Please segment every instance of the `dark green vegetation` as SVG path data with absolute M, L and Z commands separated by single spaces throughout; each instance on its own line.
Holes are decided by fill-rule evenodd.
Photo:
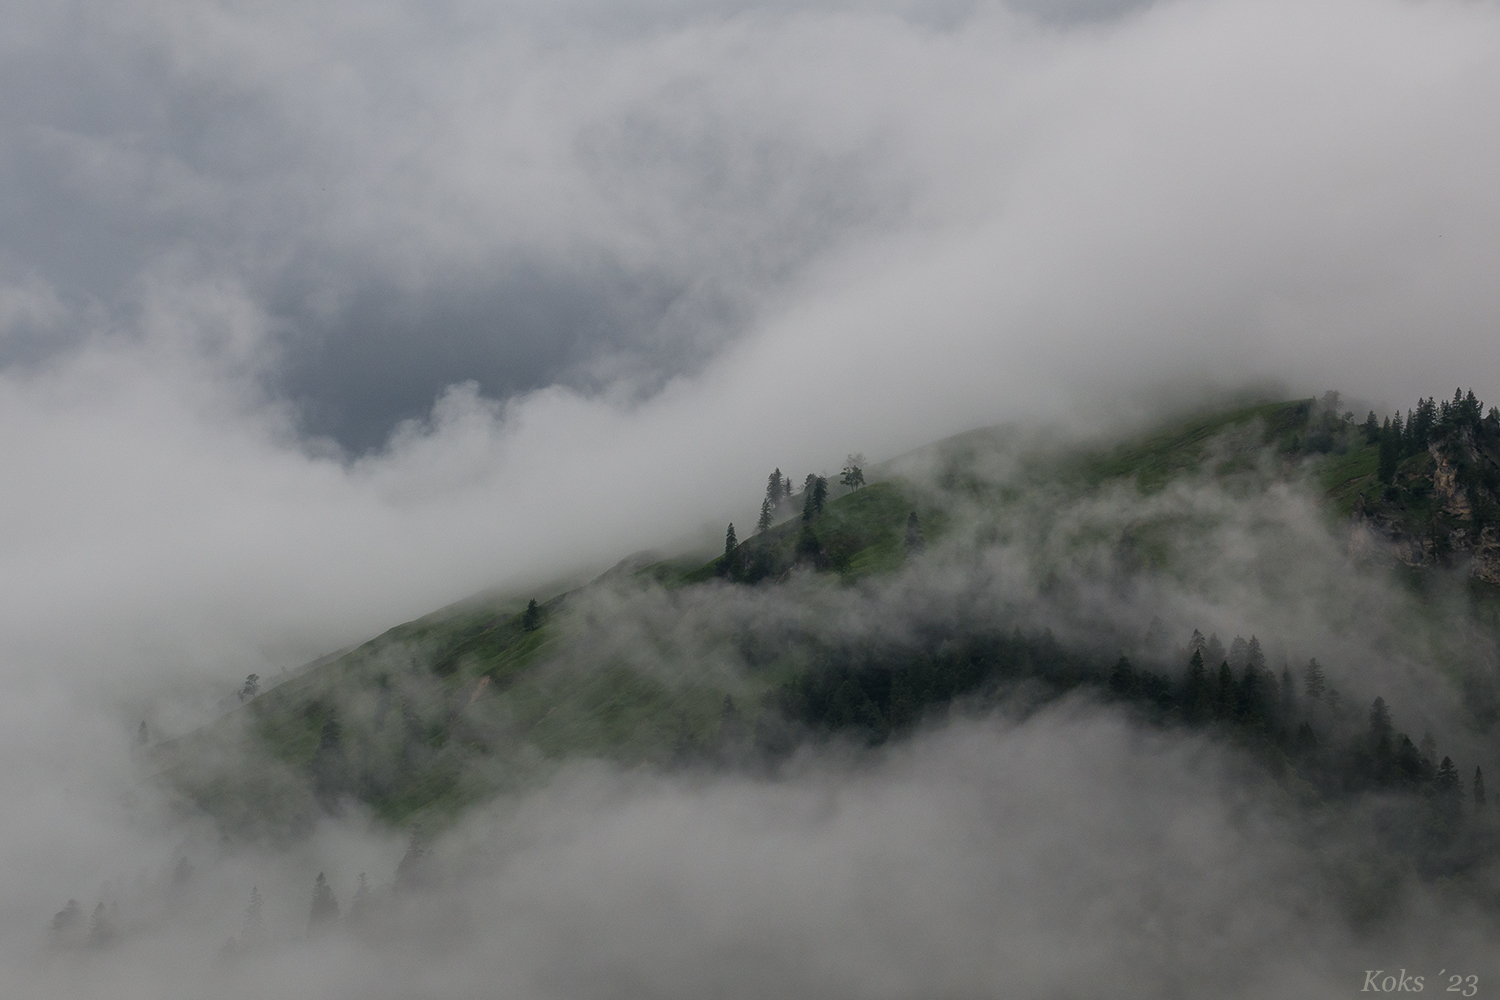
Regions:
M 169 780 L 234 835 L 281 837 L 306 828 L 320 813 L 360 801 L 385 822 L 439 825 L 468 805 L 536 781 L 563 758 L 600 757 L 628 766 L 775 766 L 808 740 L 877 747 L 949 714 L 1020 701 L 1037 705 L 1079 690 L 1125 704 L 1151 725 L 1208 732 L 1246 746 L 1274 785 L 1295 801 L 1329 809 L 1378 796 L 1396 804 L 1381 847 L 1431 875 L 1461 876 L 1488 851 L 1454 792 L 1453 770 L 1395 730 L 1364 727 L 1362 712 L 1381 691 L 1316 691 L 1247 642 L 1223 651 L 1212 638 L 1175 650 L 1159 629 L 1144 641 L 1107 620 L 1088 620 L 1058 639 L 1033 612 L 1081 607 L 1091 584 L 1126 593 L 1136 578 L 1174 578 L 1191 590 L 1207 562 L 1201 541 L 1224 502 L 1169 504 L 1175 484 L 1208 484 L 1217 496 L 1252 499 L 1288 483 L 1324 498 L 1330 528 L 1368 528 L 1372 574 L 1386 561 L 1435 581 L 1466 553 L 1481 567 L 1491 507 L 1497 420 L 1463 398 L 1387 428 L 1356 423 L 1333 395 L 1192 416 L 1142 438 L 1091 448 L 1006 450 L 1004 434 L 980 431 L 937 444 L 922 455 L 924 475 L 902 478 L 849 464 L 839 486 L 813 474 L 796 493 L 778 470 L 769 477 L 756 533 L 744 539 L 729 531 L 718 559 L 620 566 L 589 586 L 525 605 L 471 601 L 397 628 L 343 656 L 260 693 L 212 726 L 155 750 Z M 1477 575 L 1473 618 L 1458 631 L 1417 624 L 1397 631 L 1464 681 L 1471 726 L 1485 730 L 1498 719 L 1492 676 L 1460 662 L 1494 597 Z M 952 579 L 985 580 L 984 555 L 1000 545 L 1028 560 L 1029 595 L 976 598 Z M 1438 522 L 1446 545 L 1407 546 L 1410 537 L 1433 538 Z M 1277 575 L 1251 570 L 1258 587 L 1287 586 Z

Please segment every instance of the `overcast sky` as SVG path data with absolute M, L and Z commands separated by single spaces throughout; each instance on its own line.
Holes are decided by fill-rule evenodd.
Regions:
M 1044 421 L 1216 384 L 1263 380 L 1401 403 L 1463 383 L 1496 400 L 1495 321 L 1500 312 L 1500 134 L 1490 126 L 1500 89 L 1500 10 L 1495 4 L 1366 0 L 1191 0 L 1143 4 L 800 4 L 184 3 L 9 4 L 0 15 L 0 213 L 0 455 L 4 455 L 3 632 L 13 654 L 92 662 L 101 644 L 139 646 L 120 658 L 199 669 L 206 659 L 309 656 L 496 582 L 541 578 L 753 514 L 765 472 L 828 470 L 853 450 L 879 459 L 967 427 L 1015 418 Z
M 998 421 L 1084 423 L 1221 387 L 1276 382 L 1301 395 L 1332 388 L 1393 407 L 1462 385 L 1500 403 L 1500 128 L 1500 6 L 1490 0 L 1050 0 L 901 2 L 277 0 L 0 3 L 0 740 L 0 912 L 5 928 L 39 928 L 90 858 L 123 871 L 153 863 L 177 828 L 121 830 L 134 807 L 119 741 L 135 707 L 162 697 L 218 697 L 250 672 L 273 673 L 495 584 L 524 588 L 686 536 L 752 524 L 767 472 L 833 471 L 849 451 L 881 460 L 945 435 Z M 1007 768 L 1007 746 L 1077 746 L 1065 719 L 1018 736 L 978 735 L 986 768 Z M 1125 736 L 1111 728 L 1088 756 L 1059 764 L 1063 777 L 1118 758 Z M 954 756 L 923 743 L 896 772 L 919 804 L 925 755 Z M 980 871 L 1035 835 L 1019 827 L 969 857 Z M 647 838 L 609 809 L 625 847 L 580 856 L 632 859 Z M 850 893 L 839 917 L 862 920 L 860 869 L 829 883 Z M 937 903 L 967 906 L 969 874 L 958 864 Z M 1272 848 L 1234 877 L 1292 872 Z M 1228 831 L 1233 803 L 1210 800 L 1202 829 Z M 570 872 L 576 856 L 561 847 L 537 889 Z M 1175 749 L 1166 784 L 1202 779 Z M 946 835 L 967 843 L 963 816 L 939 810 Z M 966 802 L 970 778 L 931 792 Z M 1048 899 L 1047 884 L 1023 880 L 1022 897 Z M 1233 915 L 1216 897 L 1188 914 Z M 847 842 L 811 834 L 813 856 Z M 1128 834 L 1156 843 L 1152 816 Z M 765 837 L 802 836 L 792 820 Z M 796 920 L 822 921 L 816 900 Z

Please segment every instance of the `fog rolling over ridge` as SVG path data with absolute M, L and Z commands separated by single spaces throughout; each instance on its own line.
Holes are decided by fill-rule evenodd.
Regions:
M 1318 492 L 1321 457 L 1278 454 L 1255 413 L 1199 440 L 1201 460 L 1152 489 L 1133 479 L 1090 485 L 1047 471 L 1078 462 L 1076 450 L 1028 451 L 1030 436 L 978 436 L 895 465 L 930 537 L 894 570 L 850 577 L 801 565 L 782 581 L 674 583 L 614 574 L 545 612 L 530 674 L 486 667 L 481 652 L 446 669 L 442 644 L 401 635 L 322 687 L 312 674 L 262 694 L 229 718 L 294 721 L 317 705 L 310 732 L 328 744 L 327 718 L 337 718 L 344 784 L 322 799 L 325 756 L 297 775 L 314 815 L 286 837 L 203 798 L 212 819 L 155 781 L 108 798 L 96 836 L 112 850 L 59 876 L 69 886 L 93 863 L 101 889 L 73 926 L 32 930 L 22 965 L 36 988 L 238 995 L 463 996 L 488 989 L 557 996 L 1025 993 L 1109 990 L 1128 996 L 1335 992 L 1391 956 L 1430 977 L 1451 964 L 1487 978 L 1494 868 L 1487 861 L 1457 880 L 1431 877 L 1430 857 L 1393 851 L 1383 831 L 1403 822 L 1379 789 L 1317 803 L 1308 786 L 1268 771 L 1254 730 L 1150 723 L 1149 711 L 1097 684 L 1052 689 L 1046 675 L 1006 674 L 873 746 L 863 724 L 820 733 L 767 758 L 759 731 L 739 762 L 718 756 L 727 723 L 716 702 L 725 689 L 767 717 L 794 709 L 765 686 L 801 663 L 811 678 L 846 668 L 830 651 L 934 649 L 987 631 L 1046 636 L 1104 668 L 1123 649 L 1143 667 L 1177 662 L 1189 622 L 1265 635 L 1271 670 L 1316 651 L 1353 708 L 1343 718 L 1356 734 L 1373 691 L 1386 695 L 1404 731 L 1440 733 L 1442 753 L 1498 769 L 1492 735 L 1475 729 L 1447 654 L 1494 674 L 1493 634 L 1444 634 L 1471 620 L 1462 586 L 1415 591 L 1348 554 L 1349 525 L 1331 518 Z M 498 768 L 521 777 L 520 788 L 456 814 L 428 806 L 391 826 L 380 786 L 415 768 L 439 775 L 442 754 L 463 762 L 461 782 Z M 296 770 L 271 742 L 188 743 L 231 778 L 264 768 Z M 810 523 L 793 511 L 776 531 L 819 531 L 836 558 L 841 512 L 893 489 L 882 482 L 836 498 Z M 626 674 L 611 706 L 582 711 L 566 693 L 605 673 Z M 381 735 L 426 725 L 433 707 L 447 723 L 444 743 L 397 738 L 398 754 L 380 759 Z M 592 732 L 660 688 L 666 717 L 641 713 L 629 733 Z M 336 921 L 309 920 L 313 876 L 324 874 L 342 908 Z M 1136 548 L 1159 525 L 1172 525 L 1160 564 L 1142 568 Z M 664 756 L 651 731 L 665 724 L 679 745 Z M 1310 719 L 1326 709 L 1303 699 L 1300 669 L 1293 698 Z
M 1338 995 L 1375 969 L 1474 974 L 1493 990 L 1496 877 L 1471 775 L 1500 775 L 1495 739 L 1496 618 L 1482 565 L 1496 532 L 1484 450 L 1359 425 L 1462 386 L 1496 403 L 1497 139 L 1500 15 L 1497 4 L 1377 0 L 935 3 L 662 2 L 622 8 L 582 1 L 547 5 L 13 5 L 1 13 L 0 476 L 0 959 L 18 996 L 223 996 Z M 1194 628 L 1214 637 L 1240 692 L 1252 636 L 1276 684 L 1286 663 L 1302 700 L 1193 702 L 1187 657 Z M 769 470 L 830 477 L 830 505 L 803 529 L 798 496 L 758 544 L 751 530 Z M 293 668 L 480 592 L 490 595 L 298 677 Z M 700 555 L 574 587 L 636 551 L 702 549 Z M 1319 396 L 1336 385 L 1343 405 L 1204 419 L 1261 400 Z M 1303 670 L 1315 656 L 1343 701 L 1306 697 Z M 867 489 L 838 488 L 842 455 L 869 454 Z M 341 908 L 338 921 L 309 922 L 320 871 Z M 1441 757 L 1463 770 L 1460 813 L 1438 792 Z M 745 563 L 705 566 L 733 521 Z M 1390 706 L 1389 761 L 1368 713 L 1377 694 Z M 909 454 L 949 434 L 1005 426 Z

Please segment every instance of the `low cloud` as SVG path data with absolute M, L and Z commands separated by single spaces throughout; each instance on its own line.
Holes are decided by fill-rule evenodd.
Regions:
M 1033 5 L 656 5 L 629 16 L 597 7 L 264 7 L 128 4 L 104 13 L 61 4 L 6 12 L 0 257 L 1 679 L 6 929 L 39 928 L 67 891 L 91 907 L 98 883 L 156 877 L 194 837 L 137 790 L 120 720 L 149 704 L 186 727 L 250 671 L 267 676 L 491 585 L 527 593 L 646 547 L 749 527 L 767 471 L 829 471 L 851 450 L 882 460 L 947 434 L 998 421 L 1116 429 L 1169 403 L 1256 381 L 1310 394 L 1332 386 L 1393 406 L 1482 378 L 1492 347 L 1500 204 L 1492 179 L 1500 15 L 1493 3 L 1189 0 L 1038 8 Z M 866 773 L 816 767 L 786 785 L 737 782 L 704 790 L 634 777 L 578 779 L 521 810 L 587 817 L 602 833 L 487 860 L 468 927 L 484 927 L 497 898 L 543 907 L 539 923 L 499 922 L 502 945 L 453 959 L 460 978 L 504 958 L 536 992 L 680 992 L 727 969 L 784 989 L 988 990 L 1007 969 L 1039 993 L 1069 970 L 1024 943 L 1023 910 L 1067 941 L 1081 977 L 1145 995 L 1240 982 L 1246 995 L 1344 983 L 1344 940 L 1310 910 L 1299 942 L 1260 922 L 1298 901 L 1255 895 L 1260 885 L 1295 886 L 1306 857 L 1238 826 L 1232 806 L 1181 745 L 1138 750 L 1118 723 L 1057 714 L 1014 730 L 998 724 L 935 735 Z M 992 779 L 1020 801 L 1041 793 L 1009 761 L 1058 752 L 1058 779 L 1088 790 L 1106 835 L 1201 857 L 1205 873 L 1235 844 L 1249 855 L 1213 893 L 1134 870 L 1096 875 L 1138 905 L 1059 893 L 1006 863 L 1054 833 L 1047 818 L 965 803 Z M 1223 634 L 1273 621 L 1314 656 L 1331 634 L 1400 683 L 1405 661 L 1328 625 L 1348 609 L 1316 603 L 1340 565 L 1305 500 L 1275 492 L 1260 504 L 1219 510 L 1245 547 L 1216 552 L 1207 581 L 1260 571 L 1294 537 L 1318 563 L 1301 614 L 1185 582 L 1166 596 L 1186 627 L 1238 606 Z M 239 919 L 255 865 L 224 862 L 223 898 L 200 931 L 160 931 L 61 974 L 83 991 L 111 976 L 143 995 L 165 959 L 217 949 Z M 397 972 L 354 938 L 242 973 L 294 995 L 334 967 L 360 985 Z M 1186 490 L 1088 515 L 1205 514 L 1213 494 Z M 1141 786 L 1088 780 L 1140 752 L 1164 775 Z M 1162 981 L 1173 928 L 1202 946 L 1182 981 Z M 1084 821 L 1051 862 L 1087 866 L 1097 842 Z M 920 887 L 899 870 L 911 841 L 926 834 L 952 851 L 917 860 Z M 266 860 L 298 892 L 324 857 Z M 922 906 L 973 915 L 945 939 L 921 922 Z M 848 782 L 847 804 L 816 823 L 804 803 Z M 789 863 L 758 890 L 745 873 L 787 844 Z M 348 832 L 371 867 L 404 845 Z M 742 912 L 712 898 L 716 866 L 749 902 Z M 1137 606 L 1100 591 L 1080 607 L 1123 617 Z M 795 939 L 827 946 L 791 949 L 759 979 L 754 960 Z M 600 910 L 585 912 L 573 871 L 600 881 Z M 804 892 L 793 873 L 827 868 L 826 899 Z M 635 899 L 684 899 L 631 926 Z M 579 964 L 550 951 L 570 933 L 589 939 Z M 705 859 L 673 873 L 655 844 Z M 1005 888 L 1023 908 L 979 898 L 977 885 Z M 1363 612 L 1391 598 L 1379 590 L 1349 598 Z M 778 930 L 770 899 L 799 899 Z M 641 802 L 678 821 L 657 826 L 638 817 Z M 1285 975 L 1251 959 L 1283 949 Z M 1076 926 L 1116 927 L 1090 946 Z M 1442 953 L 1418 930 L 1409 954 Z M 1186 808 L 1193 836 L 1162 823 Z

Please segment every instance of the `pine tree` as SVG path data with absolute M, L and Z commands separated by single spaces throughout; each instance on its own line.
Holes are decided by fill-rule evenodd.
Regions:
M 539 628 L 541 616 L 540 608 L 537 602 L 533 597 L 529 602 L 523 614 L 521 623 L 524 631 L 533 632 Z
M 1321 700 L 1326 687 L 1324 673 L 1316 658 L 1312 658 L 1303 670 L 1304 680 L 1304 691 L 1309 700 Z
M 425 861 L 427 852 L 420 825 L 413 824 L 408 847 L 397 867 L 395 875 L 395 887 L 401 891 L 420 887 L 424 880 Z
M 365 872 L 360 872 L 358 876 L 357 887 L 349 908 L 348 921 L 352 924 L 360 924 L 367 919 L 370 906 L 368 880 Z
M 1232 714 L 1235 700 L 1235 686 L 1232 672 L 1227 660 L 1223 660 L 1218 670 L 1215 697 L 1215 715 L 1219 718 L 1227 718 Z
M 1188 651 L 1193 652 L 1201 653 L 1206 649 L 1207 641 L 1200 630 L 1194 629 L 1190 638 L 1188 645 Z
M 925 542 L 916 512 L 912 510 L 909 514 L 906 524 L 905 539 L 905 547 L 908 554 L 913 555 L 920 553 L 925 549 Z
M 1183 701 L 1190 721 L 1199 721 L 1207 714 L 1209 706 L 1209 682 L 1201 648 L 1195 648 L 1190 659 L 1186 677 Z M 1195 631 L 1194 636 L 1201 641 L 1202 635 Z
M 262 931 L 262 919 L 263 899 L 257 887 L 253 886 L 250 901 L 245 912 L 244 927 L 242 934 L 242 940 L 247 945 L 255 943 Z
M 1434 779 L 1434 786 L 1439 793 L 1445 795 L 1461 795 L 1462 791 L 1460 777 L 1457 769 L 1450 757 L 1444 756 L 1437 769 Z
M 324 873 L 320 872 L 316 878 L 313 892 L 309 924 L 310 931 L 314 931 L 338 918 L 339 906 L 327 881 Z
M 1377 746 L 1383 742 L 1388 744 L 1391 738 L 1393 728 L 1389 711 L 1383 697 L 1376 697 L 1372 703 L 1369 715 L 1370 741 L 1372 746 Z
M 772 525 L 774 521 L 774 504 L 768 495 L 762 503 L 756 529 L 756 534 L 761 534 L 768 530 Z
M 804 482 L 803 491 L 803 503 L 802 518 L 804 522 L 810 521 L 816 513 L 813 506 L 815 488 L 818 477 L 814 474 L 809 474 Z
M 781 472 L 778 467 L 768 478 L 765 499 L 773 509 L 781 503 L 784 497 L 784 486 Z
M 1430 731 L 1425 731 L 1419 745 L 1419 751 L 1423 759 L 1431 766 L 1436 759 L 1436 749 L 1437 747 L 1435 739 Z
M 1295 709 L 1295 688 L 1293 678 L 1288 665 L 1284 665 L 1281 676 L 1281 688 L 1280 695 L 1282 712 L 1289 720 Z
M 1215 633 L 1211 633 L 1204 650 L 1205 663 L 1219 662 L 1226 659 L 1226 651 Z
M 719 570 L 725 575 L 733 578 L 738 562 L 738 543 L 732 521 L 728 526 L 725 538 L 725 549 Z
M 827 479 L 819 475 L 814 483 L 813 502 L 814 512 L 815 516 L 823 511 L 827 499 L 828 487 Z

